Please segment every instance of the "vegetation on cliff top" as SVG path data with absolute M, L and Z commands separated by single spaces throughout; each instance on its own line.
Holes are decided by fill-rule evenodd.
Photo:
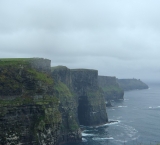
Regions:
M 70 131 L 72 131 L 70 132 L 75 131 L 79 129 L 79 127 L 78 123 L 76 119 L 76 111 L 77 105 L 76 101 L 74 97 L 74 95 L 65 84 L 59 81 L 57 81 L 54 86 L 53 89 L 54 87 L 54 91 L 56 98 L 57 96 L 60 101 L 60 109 L 63 117 L 61 118 L 63 118 L 62 123 L 63 121 L 61 128 L 62 132 Z
M 60 65 L 58 66 L 51 67 L 51 71 L 60 70 L 67 69 L 69 69 L 65 66 Z
M 1 59 L 0 62 L 0 96 L 7 96 L 12 95 L 10 96 L 19 95 L 25 92 L 29 92 L 33 93 L 33 89 L 36 93 L 41 92 L 39 91 L 44 89 L 42 88 L 46 85 L 52 85 L 53 83 L 53 79 L 47 74 L 40 72 L 39 72 L 30 66 L 28 61 L 22 61 L 25 60 L 32 60 L 30 59 Z M 36 88 L 36 92 L 35 90 Z

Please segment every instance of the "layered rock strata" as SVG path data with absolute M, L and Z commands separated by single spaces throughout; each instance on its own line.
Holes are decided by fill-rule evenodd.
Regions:
M 107 116 L 105 102 L 102 90 L 99 88 L 98 83 L 98 72 L 97 70 L 81 69 L 72 69 L 71 72 L 72 83 L 74 92 L 77 94 L 78 98 L 78 117 L 80 124 L 89 126 L 92 125 L 96 125 L 103 124 L 109 121 Z
M 50 66 L 51 60 L 40 58 L 18 58 L 16 59 L 0 59 L 0 129 L 1 127 L 0 136 L 0 144 L 18 144 L 49 145 L 56 145 L 68 142 L 76 142 L 82 140 L 79 124 L 86 125 L 98 125 L 106 123 L 108 120 L 106 110 L 105 102 L 102 89 L 98 85 L 98 70 L 78 69 L 71 70 L 66 67 L 60 66 L 52 68 L 52 72 Z
M 81 131 L 79 127 L 79 123 L 77 115 L 77 110 L 78 106 L 77 97 L 73 92 L 73 91 L 71 88 L 72 83 L 70 75 L 70 71 L 67 67 L 63 66 L 59 66 L 57 67 L 52 67 L 52 76 L 55 82 L 54 83 L 54 90 L 55 94 L 58 98 L 60 101 L 59 109 L 61 113 L 62 117 L 62 124 L 60 132 L 60 140 L 64 142 L 74 142 L 81 141 Z
M 38 71 L 37 67 L 30 63 L 31 59 L 10 59 L 6 60 L 1 60 L 0 65 L 0 122 L 0 126 L 1 130 L 0 135 L 1 136 L 0 141 L 1 144 L 31 144 L 35 145 L 40 144 L 47 144 L 49 145 L 58 143 L 59 132 L 61 124 L 61 114 L 58 109 L 59 103 L 58 98 L 54 97 L 52 88 L 53 84 L 53 80 L 48 74 L 49 68 L 41 69 L 41 71 Z
M 75 108 L 77 115 L 78 120 L 81 125 L 97 125 L 106 123 L 108 120 L 106 110 L 105 102 L 102 90 L 99 88 L 98 83 L 98 71 L 96 70 L 82 69 L 68 69 L 67 67 L 63 66 L 52 67 L 52 73 L 53 77 L 59 81 L 65 84 L 74 95 L 77 103 L 77 109 Z

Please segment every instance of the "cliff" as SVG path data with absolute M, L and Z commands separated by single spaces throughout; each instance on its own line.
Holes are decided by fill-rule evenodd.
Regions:
M 71 70 L 63 66 L 53 67 L 51 72 L 50 60 L 39 58 L 18 58 L 14 59 L 0 59 L 0 130 L 0 142 L 2 145 L 9 144 L 14 144 L 53 145 L 57 145 L 63 143 L 81 141 L 82 139 L 79 124 L 86 125 L 97 125 L 106 123 L 108 120 L 103 92 L 98 85 L 98 71 L 96 70 L 81 69 Z
M 60 133 L 61 120 L 61 114 L 59 110 L 59 100 L 54 96 L 53 84 L 53 80 L 48 73 L 50 68 L 44 67 L 45 69 L 41 68 L 39 71 L 39 67 L 34 67 L 35 61 L 31 65 L 31 59 L 2 59 L 0 62 L 0 129 L 1 127 L 0 136 L 0 142 L 2 145 L 9 144 L 49 144 L 57 144 Z M 49 66 L 50 61 L 46 61 L 49 63 L 47 65 Z M 46 66 L 46 63 L 43 64 Z
M 103 94 L 103 91 L 99 88 L 98 83 L 98 72 L 97 70 L 81 69 L 72 69 L 71 71 L 71 75 L 73 87 L 74 92 L 77 94 L 78 98 L 78 115 L 79 121 L 81 125 L 96 125 L 103 124 L 109 121 L 107 116 L 105 102 Z
M 104 93 L 105 98 L 107 101 L 114 100 L 123 99 L 124 93 L 124 92 L 120 87 L 116 80 L 116 77 L 102 76 L 98 76 L 98 81 L 99 85 L 102 89 Z
M 139 89 L 148 89 L 149 87 L 143 82 L 139 79 L 117 79 L 117 81 L 120 87 L 125 91 Z
M 70 71 L 67 67 L 63 66 L 59 66 L 57 67 L 52 67 L 52 76 L 55 82 L 54 89 L 55 94 L 58 98 L 60 101 L 59 109 L 62 115 L 62 124 L 60 132 L 60 142 L 64 142 L 81 141 L 81 131 L 79 127 L 79 125 L 77 111 L 78 106 L 77 97 L 73 92 L 71 89 L 71 84 Z
M 106 123 L 108 120 L 106 111 L 105 102 L 102 90 L 98 87 L 98 71 L 96 70 L 82 69 L 68 69 L 67 67 L 63 66 L 52 67 L 52 74 L 55 78 L 56 81 L 56 79 L 65 84 L 74 95 L 76 99 L 77 105 L 77 109 L 76 109 L 78 120 L 81 125 L 97 125 Z

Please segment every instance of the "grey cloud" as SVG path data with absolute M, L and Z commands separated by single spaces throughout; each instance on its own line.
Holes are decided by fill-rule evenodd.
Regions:
M 10 1 L 0 0 L 0 19 L 1 17 L 0 26 L 0 57 L 44 57 L 52 60 L 52 65 L 65 65 L 71 68 L 89 68 L 98 69 L 101 75 L 108 75 L 120 77 L 120 78 L 131 77 L 146 79 L 160 80 L 160 75 L 159 71 L 160 67 L 159 49 L 160 45 L 160 21 L 159 17 L 160 13 L 159 6 L 160 2 L 155 0 L 143 0 L 139 1 L 117 0 L 108 1 L 102 0 L 98 1 L 94 0 L 53 0 L 55 1 L 48 0 L 44 1 L 40 0 L 27 1 L 15 0 L 16 1 L 8 0 Z

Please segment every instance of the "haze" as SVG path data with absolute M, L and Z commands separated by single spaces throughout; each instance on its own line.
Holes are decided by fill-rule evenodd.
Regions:
M 41 1 L 43 0 L 6 0 L 0 0 L 0 58 L 19 57 L 40 57 L 47 58 L 52 60 L 52 66 L 60 65 L 64 65 L 70 68 L 83 68 L 96 69 L 99 71 L 99 75 L 114 76 L 118 78 L 135 78 L 147 81 L 160 81 L 160 18 L 159 20 L 160 12 L 159 6 L 160 4 L 160 0 L 135 0 L 133 1 L 125 0 L 49 0 Z

